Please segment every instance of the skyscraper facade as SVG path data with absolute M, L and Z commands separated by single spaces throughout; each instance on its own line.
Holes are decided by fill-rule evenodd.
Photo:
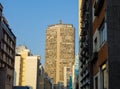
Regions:
M 64 24 L 60 22 L 59 24 L 52 25 L 48 26 L 48 27 L 46 31 L 46 41 L 45 58 L 45 71 L 48 75 L 51 79 L 52 78 L 54 83 L 57 84 L 59 82 L 63 83 L 64 81 L 64 67 L 70 67 L 72 72 L 72 66 L 74 62 L 75 51 L 74 42 L 75 42 L 74 37 L 74 30 L 75 30 L 73 26 L 74 25 L 68 24 Z
M 3 8 L 1 4 L 0 5 L 0 89 L 12 89 L 13 83 L 14 67 L 15 54 L 16 38 L 11 29 L 9 26 L 8 22 L 5 17 L 4 17 L 2 12 L 3 10 Z

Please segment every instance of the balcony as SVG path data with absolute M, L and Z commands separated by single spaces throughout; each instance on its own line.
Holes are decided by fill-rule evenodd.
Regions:
M 80 48 L 83 48 L 83 43 L 81 43 Z
M 87 30 L 86 29 L 82 29 L 81 34 L 81 36 L 86 36 L 87 34 Z
M 85 13 L 85 17 L 88 18 L 90 13 L 88 12 L 90 11 L 86 11 Z
M 86 38 L 84 35 L 81 39 L 81 42 L 85 42 Z
M 87 59 L 83 58 L 83 64 L 86 64 L 86 60 Z
M 83 62 L 83 58 L 81 56 L 80 61 Z
M 82 24 L 81 29 L 85 29 L 85 23 L 83 21 Z
M 81 51 L 81 54 L 82 58 L 85 57 L 85 51 L 84 47 Z
M 89 59 L 89 54 L 90 53 L 86 52 L 85 57 L 87 59 Z
M 82 63 L 80 67 L 83 68 L 83 64 Z
M 101 10 L 104 3 L 104 0 L 97 0 L 95 3 L 94 7 L 95 9 L 94 15 L 97 16 L 98 16 Z

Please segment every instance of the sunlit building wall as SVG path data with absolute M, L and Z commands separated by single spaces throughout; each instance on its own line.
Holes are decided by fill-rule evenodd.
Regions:
M 72 68 L 68 67 L 64 67 L 64 85 L 65 89 L 67 89 L 71 86 L 69 84 L 70 80 L 69 82 L 70 79 L 70 76 L 72 76 Z
M 75 40 L 74 39 L 74 30 L 75 30 L 73 26 L 74 25 L 68 24 L 64 24 L 61 22 L 58 24 L 48 26 L 47 30 L 46 31 L 46 42 L 45 59 L 45 71 L 51 79 L 52 77 L 53 79 L 53 81 L 56 85 L 59 81 L 60 82 L 64 83 L 64 67 L 71 67 L 71 69 L 74 62 L 74 57 L 75 53 L 73 52 L 75 52 L 74 47 L 75 49 L 74 44 Z
M 39 68 L 40 56 L 30 54 L 30 50 L 26 47 L 22 45 L 20 47 L 19 45 L 16 49 L 15 65 L 14 82 L 14 86 L 28 86 L 32 88 L 33 89 L 37 89 L 38 87 L 39 77 L 38 79 L 39 73 Z
M 39 82 L 39 68 L 40 56 L 29 56 L 28 58 L 27 56 L 26 65 L 26 70 L 25 83 L 26 85 L 31 87 L 31 89 L 39 89 L 39 84 L 38 86 Z

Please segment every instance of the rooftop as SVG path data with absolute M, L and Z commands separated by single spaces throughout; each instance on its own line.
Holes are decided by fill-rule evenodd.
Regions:
M 68 27 L 73 27 L 73 25 L 71 24 L 65 24 L 61 21 L 63 20 L 59 20 L 59 23 L 57 24 L 48 25 L 48 29 L 50 27 L 57 27 L 61 26 Z

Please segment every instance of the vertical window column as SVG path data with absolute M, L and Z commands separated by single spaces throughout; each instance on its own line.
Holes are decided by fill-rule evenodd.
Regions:
M 107 74 L 106 63 L 102 65 L 101 68 L 101 87 L 102 85 L 101 89 L 108 89 L 108 80 L 107 82 L 108 78 L 107 80 Z
M 100 28 L 100 42 L 101 46 L 106 40 L 107 42 L 107 32 L 106 23 L 104 21 Z

